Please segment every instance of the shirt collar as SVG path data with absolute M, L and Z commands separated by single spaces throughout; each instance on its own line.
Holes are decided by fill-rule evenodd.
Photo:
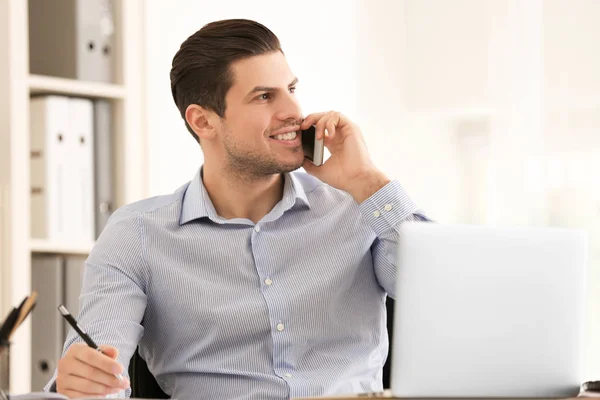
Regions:
M 182 202 L 182 209 L 180 217 L 179 224 L 183 225 L 193 220 L 207 217 L 215 222 L 225 222 L 225 220 L 217 215 L 216 211 L 203 183 L 202 176 L 202 167 L 197 172 L 185 191 Z M 273 210 L 279 209 L 285 211 L 297 205 L 304 205 L 309 208 L 311 207 L 302 184 L 295 175 L 294 173 L 284 173 L 284 191 L 282 200 L 277 204 Z

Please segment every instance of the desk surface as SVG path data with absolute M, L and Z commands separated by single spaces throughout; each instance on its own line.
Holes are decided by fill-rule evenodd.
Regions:
M 299 398 L 295 398 L 291 400 L 352 400 L 361 399 L 376 398 L 392 400 L 411 400 L 407 398 L 401 398 L 393 397 L 388 394 L 363 394 L 359 395 L 350 396 L 332 397 L 319 397 Z M 525 398 L 521 399 L 511 398 L 507 398 L 504 400 L 556 400 L 559 398 L 541 398 L 529 399 Z M 429 399 L 423 398 L 416 399 L 417 400 L 462 400 L 457 398 L 433 398 Z M 578 397 L 576 398 L 560 398 L 560 400 L 579 400 L 586 397 Z M 485 399 L 494 400 L 501 400 L 505 398 L 483 398 L 479 400 L 487 400 Z M 467 400 L 478 400 L 476 399 L 464 399 Z
M 385 392 L 375 393 L 367 393 L 354 395 L 340 396 L 316 397 L 295 398 L 291 400 L 350 400 L 374 398 L 393 400 L 410 400 L 407 398 L 403 398 L 393 397 L 390 390 L 386 390 Z M 584 398 L 600 398 L 600 392 L 585 391 L 580 393 L 578 397 L 562 398 L 557 397 L 553 398 L 548 398 L 546 400 L 576 400 Z M 492 400 L 534 400 L 534 398 L 524 398 L 520 399 L 514 398 L 503 398 L 499 397 L 495 398 L 490 397 L 488 398 L 481 398 L 480 400 Z M 429 399 L 421 398 L 420 398 L 414 400 L 444 400 L 444 398 L 434 398 Z M 447 400 L 462 400 L 457 398 L 445 398 Z M 536 398 L 535 400 L 545 400 L 546 398 Z M 478 400 L 474 398 L 464 400 Z
M 350 400 L 374 398 L 393 400 L 410 400 L 407 398 L 392 397 L 390 390 L 386 390 L 385 392 L 375 393 L 367 393 L 354 395 L 344 396 L 315 397 L 297 398 L 291 400 Z M 594 397 L 599 398 L 600 394 L 593 392 L 584 392 L 580 397 L 564 398 L 547 398 L 547 400 L 555 400 L 559 399 L 564 400 L 576 400 L 587 397 Z M 482 398 L 481 400 L 489 399 L 498 400 L 534 400 L 529 398 L 518 399 L 516 398 L 493 398 Z M 444 400 L 444 398 L 430 398 L 432 399 L 419 398 L 418 400 Z M 462 400 L 457 398 L 446 398 L 446 400 Z M 544 398 L 535 398 L 535 400 L 544 400 Z M 478 400 L 473 398 L 472 398 L 464 400 Z

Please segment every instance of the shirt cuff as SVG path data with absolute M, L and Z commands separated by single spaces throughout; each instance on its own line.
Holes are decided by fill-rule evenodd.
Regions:
M 359 208 L 363 217 L 371 227 L 378 237 L 392 229 L 399 227 L 401 223 L 414 214 L 419 209 L 399 182 L 394 179 L 386 185 L 360 204 Z
M 57 377 L 57 368 L 55 368 L 52 377 L 48 382 L 43 389 L 44 392 L 52 392 L 56 393 L 57 391 L 57 385 L 56 381 Z

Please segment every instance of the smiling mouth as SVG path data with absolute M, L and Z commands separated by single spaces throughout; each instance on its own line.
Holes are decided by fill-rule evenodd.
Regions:
M 297 132 L 293 131 L 294 132 L 283 133 L 285 134 L 278 134 L 270 137 L 273 139 L 284 141 L 291 141 L 295 140 L 297 136 Z

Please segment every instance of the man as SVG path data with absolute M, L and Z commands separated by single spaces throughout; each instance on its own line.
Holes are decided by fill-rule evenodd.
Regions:
M 193 180 L 170 195 L 151 198 L 121 208 L 112 217 L 87 260 L 80 303 L 80 323 L 96 341 L 103 344 L 104 355 L 90 349 L 72 331 L 57 369 L 56 390 L 71 397 L 129 394 L 128 381 L 120 382 L 113 374 L 124 373 L 136 346 L 164 391 L 177 399 L 281 399 L 298 396 L 361 392 L 382 389 L 382 368 L 388 351 L 384 304 L 386 294 L 394 296 L 398 228 L 405 220 L 424 220 L 398 182 L 390 181 L 371 161 L 358 127 L 337 111 L 303 116 L 294 94 L 297 80 L 288 65 L 276 36 L 263 25 L 247 20 L 228 20 L 208 24 L 185 41 L 173 59 L 171 75 L 172 94 L 190 133 L 201 144 L 205 161 Z M 304 160 L 300 130 L 316 124 L 317 138 L 322 138 L 332 156 L 319 168 Z M 309 174 L 293 172 L 302 166 Z

